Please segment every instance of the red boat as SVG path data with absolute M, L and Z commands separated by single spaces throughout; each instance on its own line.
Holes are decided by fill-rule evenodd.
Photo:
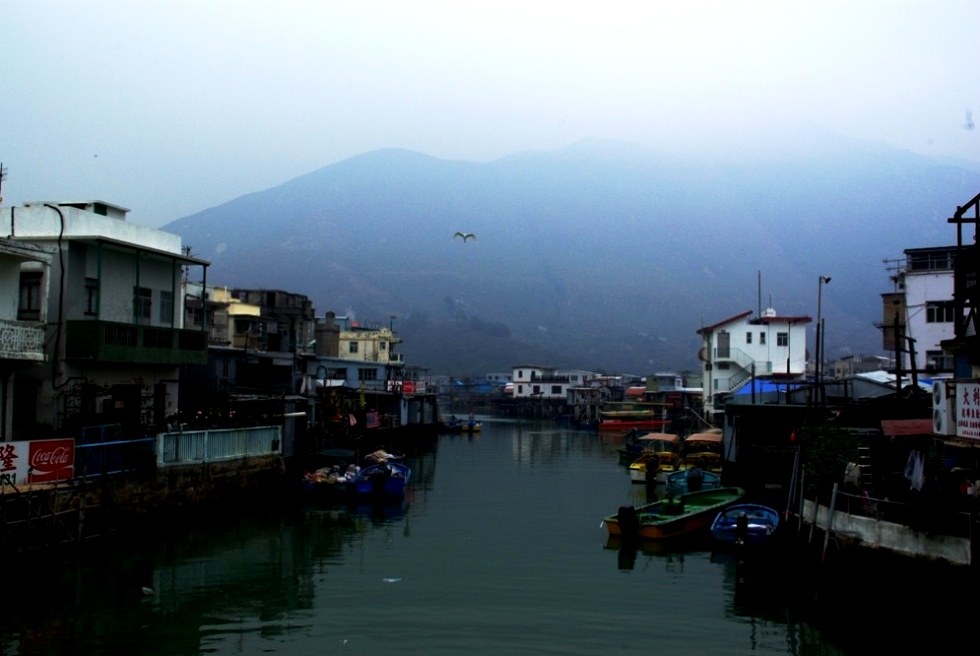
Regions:
M 642 431 L 661 432 L 669 428 L 670 423 L 670 419 L 655 419 L 648 416 L 644 418 L 602 418 L 597 426 L 600 431 L 617 431 L 624 432 L 634 428 Z

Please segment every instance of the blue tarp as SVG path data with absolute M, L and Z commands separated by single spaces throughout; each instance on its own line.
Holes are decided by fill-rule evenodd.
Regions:
M 778 392 L 785 393 L 787 389 L 787 383 L 783 382 L 774 382 L 770 380 L 757 380 L 752 383 L 751 381 L 732 394 L 735 395 L 752 395 L 754 386 L 755 394 L 772 393 Z M 789 383 L 789 389 L 793 390 L 804 387 L 807 387 L 810 383 L 793 382 L 795 383 Z

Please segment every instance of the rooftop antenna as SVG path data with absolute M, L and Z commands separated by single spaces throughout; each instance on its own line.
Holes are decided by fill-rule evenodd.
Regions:
M 761 269 L 757 273 L 757 294 L 758 312 L 758 316 L 761 317 L 762 315 L 762 310 L 761 287 Z
M 0 161 L 0 204 L 2 204 L 3 197 L 2 196 L 2 182 L 6 179 L 7 175 L 7 170 Z
M 889 278 L 893 283 L 896 292 L 900 290 L 901 272 L 906 259 L 883 259 L 882 261 L 889 274 Z

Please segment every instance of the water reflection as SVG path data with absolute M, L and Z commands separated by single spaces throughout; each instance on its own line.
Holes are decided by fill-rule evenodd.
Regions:
M 848 595 L 865 594 L 868 567 L 834 579 L 801 569 L 794 558 L 752 560 L 714 548 L 709 538 L 628 544 L 609 538 L 599 520 L 623 505 L 654 501 L 663 491 L 631 483 L 614 447 L 593 433 L 538 423 L 488 421 L 479 436 L 449 435 L 402 448 L 414 473 L 405 498 L 392 503 L 316 501 L 301 496 L 266 508 L 245 508 L 145 534 L 122 535 L 70 560 L 19 562 L 7 568 L 10 593 L 0 604 L 0 648 L 3 654 L 169 654 L 332 653 L 344 650 L 361 654 L 588 654 L 636 650 L 636 626 L 644 626 L 643 645 L 664 652 L 799 654 L 871 653 L 870 641 L 853 638 L 855 628 L 877 637 L 894 628 L 879 613 L 897 613 L 894 586 L 883 597 L 847 603 Z M 810 591 L 813 580 L 822 583 L 819 601 Z M 365 630 L 381 622 L 383 632 Z

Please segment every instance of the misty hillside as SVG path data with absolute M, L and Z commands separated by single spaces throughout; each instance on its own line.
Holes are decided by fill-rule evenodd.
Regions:
M 361 155 L 170 223 L 162 229 L 179 234 L 195 255 L 212 261 L 207 282 L 227 286 L 281 289 L 311 296 L 319 316 L 329 311 L 387 325 L 393 315 L 407 363 L 438 373 L 473 375 L 527 363 L 634 373 L 697 368 L 698 328 L 741 312 L 771 306 L 781 315 L 816 315 L 817 276 L 830 275 L 834 280 L 822 290 L 828 357 L 881 352 L 881 339 L 873 324 L 881 318 L 880 294 L 892 290 L 884 260 L 900 258 L 904 249 L 955 243 L 955 232 L 945 219 L 980 189 L 980 172 L 873 144 L 826 136 L 805 147 L 787 145 L 784 155 L 750 156 L 743 161 L 693 161 L 622 143 L 590 140 L 553 152 L 523 153 L 487 163 L 447 161 L 404 150 L 384 150 Z M 455 231 L 476 233 L 476 242 L 453 239 Z

